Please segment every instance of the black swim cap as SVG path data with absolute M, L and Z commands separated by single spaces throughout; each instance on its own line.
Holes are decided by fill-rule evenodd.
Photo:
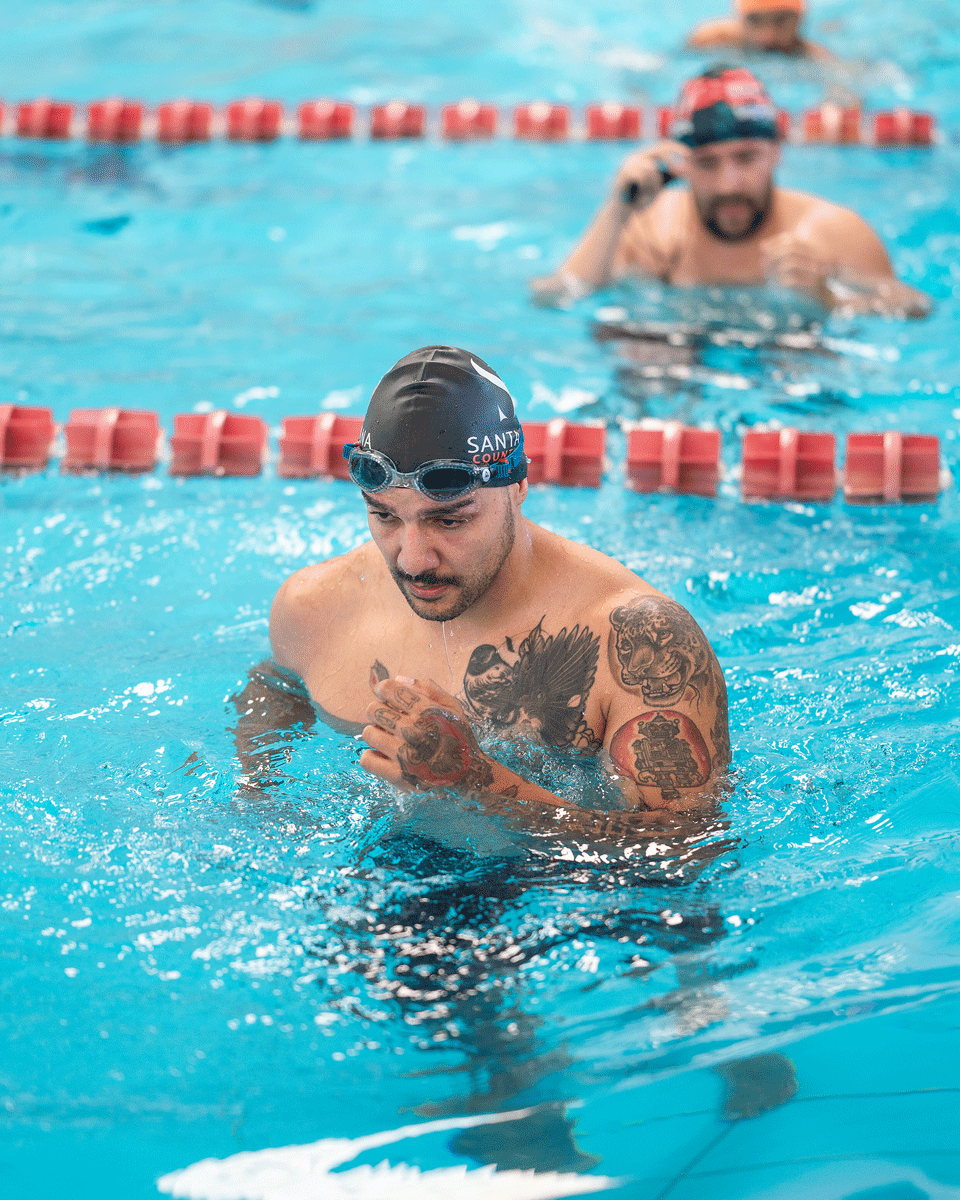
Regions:
M 692 148 L 729 140 L 752 138 L 778 140 L 777 113 L 772 100 L 759 80 L 746 69 L 718 66 L 687 82 L 684 86 L 675 108 L 671 132 L 672 137 Z
M 514 402 L 504 383 L 484 361 L 464 350 L 448 346 L 430 346 L 405 355 L 381 380 L 371 396 L 359 439 L 359 448 L 382 453 L 400 472 L 410 472 L 431 461 L 450 460 L 490 467 L 494 475 L 485 486 L 506 486 L 526 478 L 527 469 L 521 428 L 515 413 Z M 511 471 L 502 466 L 498 475 L 496 464 L 503 464 L 519 446 L 520 452 Z

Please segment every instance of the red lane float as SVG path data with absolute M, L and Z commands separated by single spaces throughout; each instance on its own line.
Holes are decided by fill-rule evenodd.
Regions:
M 281 103 L 254 98 L 231 102 L 217 121 L 210 103 L 181 100 L 158 104 L 154 117 L 148 120 L 146 107 L 141 102 L 114 98 L 90 102 L 83 117 L 89 141 L 130 142 L 154 131 L 158 142 L 183 143 L 209 140 L 214 133 L 235 141 L 270 141 L 295 130 L 302 140 L 328 140 L 353 137 L 356 131 L 355 109 L 351 104 L 323 99 L 305 102 L 299 106 L 297 121 L 286 124 Z M 843 108 L 829 103 L 800 114 L 796 129 L 790 112 L 778 109 L 777 126 L 781 137 L 814 144 L 856 144 L 930 146 L 936 141 L 933 114 L 903 109 L 866 115 L 856 108 Z M 562 141 L 573 137 L 591 140 L 637 140 L 645 134 L 645 110 L 615 101 L 585 106 L 582 127 L 572 125 L 570 106 L 539 101 L 515 107 L 513 117 L 513 135 L 521 140 Z M 13 123 L 16 135 L 26 138 L 67 139 L 76 131 L 73 104 L 40 98 L 16 105 Z M 446 141 L 496 137 L 500 127 L 497 106 L 468 98 L 440 110 L 439 133 Z M 418 138 L 426 135 L 427 109 L 422 105 L 396 100 L 370 109 L 369 134 L 373 139 Z M 653 137 L 669 137 L 674 111 L 669 105 L 649 110 Z
M 598 105 L 588 106 L 585 111 L 586 123 L 586 137 L 590 140 L 637 140 L 641 137 L 642 115 L 640 108 L 613 103 L 605 103 Z
M 524 140 L 555 141 L 565 140 L 569 136 L 570 118 L 570 110 L 568 106 L 551 104 L 544 101 L 538 101 L 530 104 L 518 106 L 514 111 L 514 129 L 516 138 Z
M 932 113 L 916 112 L 904 109 L 899 109 L 892 112 L 881 112 L 874 115 L 874 141 L 877 146 L 894 145 L 908 145 L 931 146 L 934 140 L 934 125 Z
M 46 98 L 18 104 L 16 112 L 16 135 L 25 138 L 56 139 L 69 139 L 72 133 L 73 107 L 70 103 L 56 102 Z
M 291 417 L 283 418 L 277 474 L 285 478 L 305 478 L 325 476 L 347 479 L 349 475 L 347 464 L 343 457 L 343 449 L 346 444 L 352 444 L 358 441 L 364 418 L 327 413 L 319 416 Z
M 36 470 L 46 468 L 55 432 L 55 426 L 50 408 L 7 405 L 0 405 L 0 469 Z
M 181 100 L 159 105 L 157 111 L 157 130 L 156 137 L 159 142 L 177 144 L 208 141 L 211 136 L 213 110 L 210 104 Z
M 606 425 L 601 421 L 572 424 L 559 417 L 547 422 L 524 422 L 524 451 L 528 459 L 528 479 L 531 484 L 543 483 L 598 488 L 602 480 L 606 439 Z
M 497 135 L 498 113 L 496 106 L 469 99 L 465 99 L 456 104 L 445 106 L 442 112 L 442 136 L 449 140 L 464 140 L 478 138 L 492 138 Z
M 837 105 L 825 104 L 818 109 L 807 111 L 802 114 L 802 141 L 809 143 L 858 144 L 862 141 L 861 112 L 858 108 L 841 108 Z
M 91 103 L 87 110 L 87 136 L 89 141 L 117 143 L 134 142 L 140 139 L 143 124 L 144 106 L 140 103 L 116 98 Z
M 298 121 L 299 135 L 302 140 L 322 140 L 345 139 L 352 137 L 354 128 L 354 108 L 351 104 L 329 100 L 318 100 L 301 104 L 298 110 Z
M 851 503 L 865 504 L 932 501 L 941 491 L 939 438 L 931 435 L 907 435 L 894 430 L 881 433 L 850 433 L 847 438 L 844 477 L 844 498 Z
M 941 473 L 938 437 L 889 432 L 848 434 L 843 489 L 845 500 L 857 504 L 935 501 L 950 479 L 947 470 Z M 715 496 L 720 476 L 721 432 L 650 420 L 621 423 L 627 438 L 624 485 L 641 493 L 663 492 Z M 747 432 L 742 441 L 742 497 L 829 502 L 836 492 L 835 435 L 787 429 Z M 107 471 L 146 472 L 155 467 L 162 432 L 156 412 L 109 408 L 72 410 L 64 430 L 67 449 L 60 467 L 66 472 Z M 267 448 L 268 429 L 262 418 L 219 411 L 205 414 L 178 414 L 174 419 L 170 475 L 255 476 L 261 472 Z M 524 424 L 529 483 L 600 487 L 605 466 L 606 426 L 603 421 L 572 423 L 560 418 Z M 349 477 L 342 448 L 359 440 L 363 417 L 326 414 L 283 418 L 277 473 L 280 478 Z M 0 405 L 0 470 L 34 470 L 46 467 L 56 429 L 50 408 Z
M 283 107 L 279 102 L 265 100 L 258 98 L 248 98 L 228 104 L 226 112 L 228 139 L 234 141 L 274 141 L 280 136 L 283 118 Z
M 64 428 L 67 449 L 60 467 L 64 472 L 93 471 L 147 472 L 153 469 L 157 460 L 157 448 L 162 434 L 156 412 L 109 407 L 100 409 L 73 409 Z
M 721 434 L 719 430 L 705 430 L 687 426 L 675 421 L 638 424 L 624 422 L 627 439 L 627 454 L 624 485 L 643 494 L 660 491 L 709 496 L 716 494 L 720 471 Z
M 426 117 L 425 106 L 408 104 L 401 101 L 392 101 L 384 105 L 375 106 L 371 109 L 370 128 L 370 138 L 378 139 L 420 138 L 424 136 Z
M 256 476 L 261 472 L 267 441 L 267 426 L 260 417 L 231 414 L 221 410 L 204 414 L 177 414 L 174 419 L 174 433 L 170 440 L 172 455 L 170 475 Z
M 832 433 L 802 432 L 793 427 L 774 431 L 749 431 L 743 436 L 741 493 L 746 500 L 759 498 L 810 501 L 830 501 L 835 494 L 837 483 L 835 460 L 836 440 Z

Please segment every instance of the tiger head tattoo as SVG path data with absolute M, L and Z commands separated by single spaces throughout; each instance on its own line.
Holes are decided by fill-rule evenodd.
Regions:
M 635 599 L 630 604 L 616 608 L 611 614 L 610 655 L 611 667 L 626 688 L 638 690 L 647 704 L 657 708 L 679 703 L 690 686 L 699 697 L 712 681 L 713 656 L 705 637 L 691 616 L 679 604 L 663 597 L 648 596 Z

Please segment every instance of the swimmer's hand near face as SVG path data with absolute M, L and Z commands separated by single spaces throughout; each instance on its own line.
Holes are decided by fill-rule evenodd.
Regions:
M 611 198 L 614 203 L 638 212 L 648 206 L 672 179 L 685 176 L 687 170 L 689 151 L 682 143 L 665 140 L 648 147 L 632 152 L 622 163 L 614 179 L 611 190 Z
M 398 677 L 379 682 L 373 689 L 377 698 L 366 709 L 368 724 L 361 733 L 369 748 L 361 754 L 360 765 L 372 774 L 395 786 L 417 790 L 445 788 L 475 792 L 488 789 L 493 779 L 493 762 L 480 748 L 464 709 L 457 699 L 432 682 Z

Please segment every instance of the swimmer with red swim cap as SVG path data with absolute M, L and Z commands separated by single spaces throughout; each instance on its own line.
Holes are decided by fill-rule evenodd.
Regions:
M 688 39 L 688 46 L 693 49 L 738 48 L 747 52 L 774 53 L 788 56 L 808 58 L 824 62 L 835 61 L 835 56 L 823 47 L 811 42 L 800 34 L 800 28 L 805 12 L 805 0 L 736 0 L 735 16 L 708 22 L 695 29 Z
M 674 111 L 672 139 L 630 153 L 616 174 L 609 196 L 564 264 L 553 276 L 533 281 L 535 298 L 544 303 L 563 303 L 625 277 L 650 277 L 679 286 L 768 285 L 802 292 L 827 309 L 916 317 L 928 315 L 931 298 L 898 280 L 882 243 L 871 227 L 853 211 L 811 194 L 777 187 L 774 176 L 780 157 L 776 109 L 762 84 L 745 68 L 717 67 L 686 83 Z M 686 186 L 666 186 L 678 176 Z
M 521 513 L 528 489 L 522 430 L 507 386 L 481 358 L 462 349 L 433 345 L 406 355 L 385 375 L 373 393 L 357 443 L 344 448 L 350 474 L 366 506 L 371 540 L 344 555 L 298 571 L 277 592 L 269 622 L 274 664 L 262 664 L 237 702 L 241 717 L 236 736 L 249 785 L 256 785 L 256 740 L 277 743 L 274 731 L 284 723 L 277 681 L 301 681 L 311 704 L 291 707 L 286 724 L 310 725 L 315 713 L 339 732 L 362 736 L 368 746 L 360 758 L 362 768 L 401 789 L 450 793 L 539 833 L 621 843 L 689 828 L 690 812 L 713 817 L 717 792 L 729 761 L 726 691 L 722 672 L 704 635 L 688 612 L 611 558 L 535 525 Z M 537 781 L 543 749 L 602 756 L 628 809 L 605 813 L 578 808 Z M 502 762 L 497 743 L 521 741 L 538 748 L 520 773 Z

